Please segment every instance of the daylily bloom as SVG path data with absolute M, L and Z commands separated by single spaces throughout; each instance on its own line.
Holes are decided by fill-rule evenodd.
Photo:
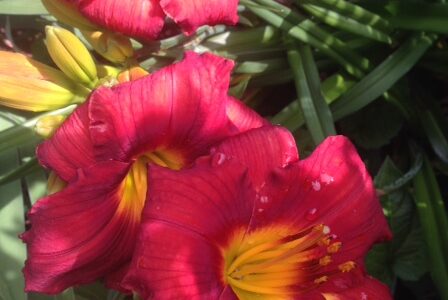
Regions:
M 145 203 L 147 189 L 153 188 L 153 183 L 147 180 L 147 165 L 154 164 L 176 170 L 189 165 L 199 156 L 206 154 L 211 146 L 227 137 L 255 127 L 259 127 L 267 123 L 254 112 L 226 94 L 233 62 L 210 54 L 200 56 L 194 53 L 187 53 L 184 60 L 145 77 L 109 88 L 103 87 L 96 90 L 87 102 L 80 106 L 63 124 L 52 137 L 38 147 L 37 154 L 42 164 L 53 171 L 68 184 L 63 190 L 39 200 L 30 212 L 31 229 L 24 234 L 23 239 L 28 245 L 28 259 L 25 266 L 26 290 L 53 294 L 73 285 L 91 282 L 104 277 L 112 284 L 119 283 L 121 271 L 125 270 L 134 248 L 141 212 Z
M 361 299 L 392 299 L 386 286 L 366 275 L 363 261 L 366 253 L 373 243 L 390 238 L 390 233 L 370 177 L 352 144 L 342 136 L 329 137 L 306 159 L 298 161 L 293 138 L 285 129 L 273 127 L 262 127 L 230 138 L 214 149 L 209 157 L 199 159 L 193 167 L 176 172 L 155 166 L 149 168 L 149 180 L 154 186 L 149 191 L 149 200 L 144 209 L 141 228 L 130 270 L 124 280 L 125 284 L 145 299 L 238 299 L 242 300 L 265 299 L 308 299 L 312 300 Z
M 82 15 L 92 22 L 112 31 L 121 33 L 127 36 L 133 37 L 145 40 L 150 40 L 157 39 L 164 26 L 165 20 L 167 16 L 173 19 L 182 29 L 185 33 L 190 34 L 196 30 L 199 26 L 206 25 L 225 24 L 234 25 L 238 19 L 237 10 L 238 0 L 134 0 L 130 1 L 114 0 L 46 0 L 44 3 L 52 8 L 57 7 L 58 1 L 63 7 L 67 7 L 67 3 L 71 4 L 78 8 Z M 64 19 L 75 20 L 80 18 L 69 18 L 65 17 Z M 65 9 L 59 9 L 61 12 Z

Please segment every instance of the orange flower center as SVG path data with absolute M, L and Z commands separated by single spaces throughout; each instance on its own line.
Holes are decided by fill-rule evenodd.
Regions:
M 332 242 L 329 226 L 319 225 L 294 234 L 289 228 L 283 226 L 273 227 L 247 234 L 242 230 L 238 231 L 227 249 L 223 253 L 225 263 L 223 281 L 231 286 L 238 298 L 242 300 L 255 299 L 290 299 L 297 295 L 302 294 L 327 281 L 329 277 L 337 273 L 350 271 L 356 267 L 355 262 L 349 261 L 335 267 L 333 271 L 323 268 L 332 263 L 332 255 L 340 250 L 342 244 L 338 242 Z

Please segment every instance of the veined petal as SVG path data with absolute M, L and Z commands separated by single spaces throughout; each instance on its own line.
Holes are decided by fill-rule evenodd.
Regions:
M 150 197 L 144 210 L 137 248 L 131 264 L 131 271 L 125 279 L 125 285 L 141 294 L 144 299 L 172 299 L 181 298 L 196 299 L 219 299 L 218 295 L 225 292 L 222 277 L 223 263 L 219 245 L 224 245 L 240 227 L 248 223 L 252 214 L 252 206 L 246 199 L 255 198 L 248 184 L 248 177 L 241 165 L 231 162 L 216 164 L 202 161 L 193 169 L 188 169 L 178 172 L 158 167 L 150 167 L 149 178 L 152 186 L 149 192 Z
M 392 299 L 391 294 L 387 286 L 377 280 L 372 278 L 366 277 L 362 283 L 352 288 L 348 289 L 344 289 L 338 293 L 333 292 L 323 293 L 322 294 L 326 300 L 385 300 Z
M 259 128 L 250 130 L 242 134 L 226 139 L 218 146 L 212 150 L 218 155 L 222 155 L 222 159 L 235 159 L 245 164 L 248 168 L 251 179 L 253 184 L 256 189 L 263 185 L 263 183 L 271 172 L 276 168 L 285 167 L 289 164 L 298 160 L 299 158 L 294 138 L 290 132 L 284 128 L 277 126 L 266 126 Z
M 226 24 L 233 25 L 238 21 L 237 8 L 238 4 L 238 0 L 229 0 L 225 1 L 217 0 L 190 0 L 187 2 L 184 0 L 160 0 L 160 4 L 166 14 L 172 18 L 187 34 L 193 33 L 199 26 L 206 25 Z
M 91 122 L 90 131 L 95 144 L 96 156 L 100 159 L 113 159 L 124 161 L 147 152 L 159 151 L 166 152 L 180 160 L 185 164 L 190 162 L 198 156 L 206 153 L 212 144 L 235 132 L 234 128 L 226 116 L 227 89 L 233 63 L 220 57 L 208 54 L 202 56 L 189 52 L 184 60 L 138 80 L 121 84 L 111 89 L 103 88 L 96 91 L 91 97 L 89 111 Z
M 129 169 L 129 164 L 114 162 L 104 162 L 96 165 L 83 171 L 79 171 L 77 180 L 60 192 L 46 197 L 38 201 L 29 214 L 31 229 L 23 234 L 23 240 L 28 244 L 28 259 L 25 265 L 24 272 L 26 280 L 26 290 L 55 294 L 71 286 L 91 282 L 99 278 L 105 277 L 118 270 L 129 261 L 134 248 L 137 231 L 140 220 L 140 211 L 129 205 L 123 190 L 124 179 Z
M 258 128 L 258 127 L 270 125 L 271 123 L 264 118 L 263 118 L 257 113 L 253 110 L 248 107 L 241 101 L 230 96 L 227 102 L 227 115 L 230 120 L 237 129 L 238 132 L 243 132 L 253 128 Z
M 41 164 L 45 167 L 55 171 L 64 181 L 71 182 L 76 176 L 78 168 L 85 168 L 91 165 L 95 162 L 93 152 L 93 147 L 89 131 L 88 104 L 81 104 L 55 133 L 52 138 L 45 141 L 39 145 L 36 151 L 37 155 Z
M 114 0 L 69 0 L 73 3 L 76 4 L 83 15 L 93 22 L 102 26 L 112 31 L 121 33 L 128 36 L 145 40 L 151 40 L 157 38 L 164 24 L 165 15 L 161 8 L 158 0 L 136 0 L 132 1 Z

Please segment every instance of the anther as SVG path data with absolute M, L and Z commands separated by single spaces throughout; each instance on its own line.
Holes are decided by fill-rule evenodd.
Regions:
M 332 254 L 336 253 L 341 249 L 342 245 L 342 243 L 340 242 L 336 242 L 327 247 L 327 252 Z
M 344 263 L 339 265 L 338 267 L 339 269 L 342 273 L 350 272 L 352 270 L 356 267 L 356 263 L 352 261 L 348 261 Z

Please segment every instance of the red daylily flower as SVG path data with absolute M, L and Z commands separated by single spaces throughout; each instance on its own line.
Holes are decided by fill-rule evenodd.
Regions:
M 172 18 L 182 29 L 185 33 L 190 34 L 194 32 L 199 26 L 206 25 L 224 24 L 235 25 L 238 19 L 237 10 L 238 0 L 167 0 L 134 0 L 130 1 L 116 0 L 67 0 L 77 6 L 81 13 L 91 21 L 113 31 L 119 32 L 125 35 L 145 40 L 157 39 L 164 25 L 166 16 Z
M 29 256 L 25 266 L 26 290 L 53 294 L 73 285 L 87 283 L 102 277 L 114 281 L 120 279 L 116 272 L 124 270 L 132 254 L 148 187 L 154 185 L 147 178 L 147 165 L 155 164 L 176 170 L 188 165 L 198 157 L 207 153 L 212 145 L 226 138 L 251 128 L 263 126 L 267 122 L 241 103 L 227 95 L 232 62 L 210 54 L 200 56 L 194 53 L 187 53 L 185 60 L 140 79 L 110 88 L 100 88 L 93 93 L 89 100 L 73 113 L 52 138 L 38 147 L 37 154 L 42 164 L 53 171 L 69 185 L 61 191 L 39 200 L 30 212 L 31 229 L 24 234 L 23 239 L 27 243 Z
M 293 137 L 284 129 L 275 127 L 262 127 L 225 140 L 209 157 L 200 159 L 193 167 L 177 173 L 154 166 L 149 169 L 149 177 L 154 186 L 149 192 L 150 199 L 142 215 L 142 225 L 130 270 L 124 281 L 127 286 L 141 295 L 143 299 L 238 299 L 242 300 L 263 299 L 308 299 L 312 300 L 361 299 L 391 300 L 387 287 L 366 275 L 363 261 L 366 253 L 373 243 L 390 238 L 390 233 L 370 178 L 355 149 L 346 138 L 339 136 L 327 138 L 308 159 L 298 161 Z

